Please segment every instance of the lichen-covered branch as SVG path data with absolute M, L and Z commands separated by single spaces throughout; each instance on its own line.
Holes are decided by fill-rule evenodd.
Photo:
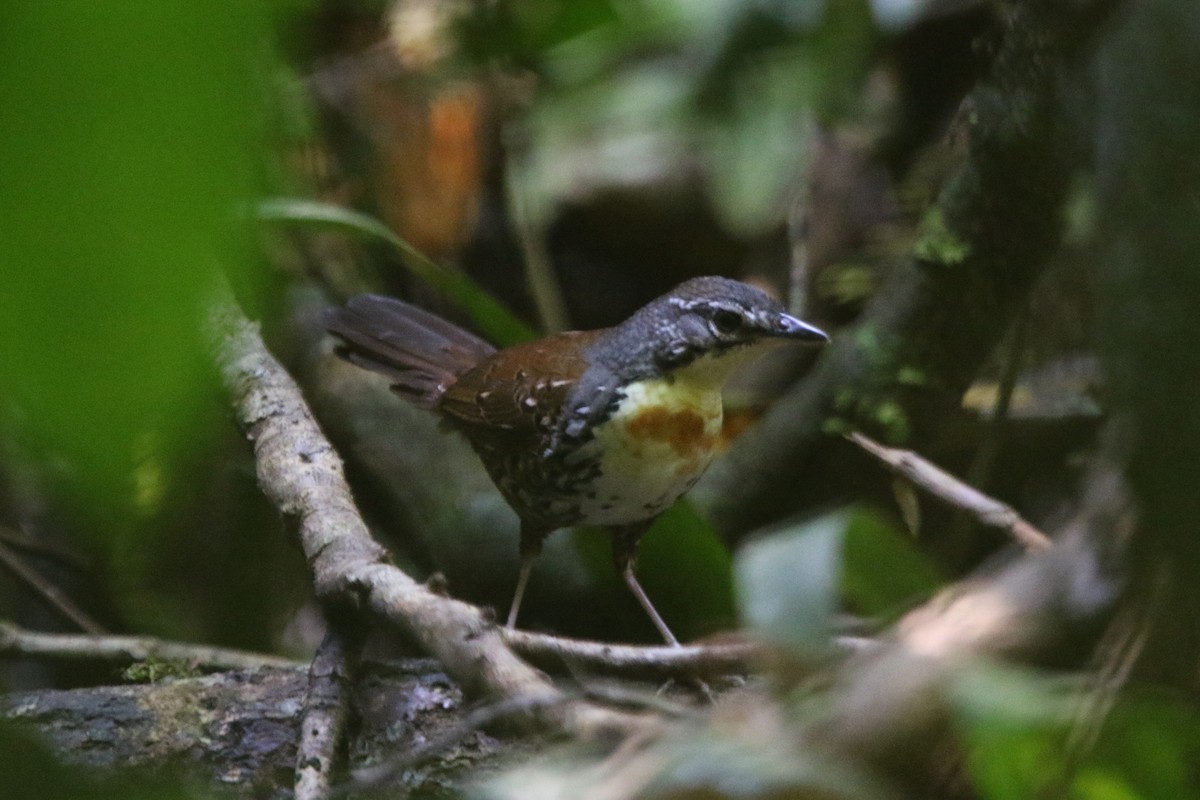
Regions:
M 326 634 L 310 666 L 304 710 L 300 721 L 295 770 L 294 800 L 325 800 L 329 798 L 336 755 L 344 734 L 351 706 L 351 684 L 354 679 L 359 656 L 359 645 L 333 628 Z

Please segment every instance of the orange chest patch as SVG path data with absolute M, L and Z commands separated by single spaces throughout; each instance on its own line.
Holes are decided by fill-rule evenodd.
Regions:
M 664 476 L 664 480 L 687 479 L 702 472 L 715 452 L 722 426 L 722 404 L 719 390 L 682 381 L 648 380 L 628 385 L 626 395 L 608 422 L 595 432 L 605 452 L 606 464 L 639 480 Z
M 692 407 L 671 408 L 665 405 L 653 405 L 641 408 L 624 420 L 626 434 L 634 441 L 650 441 L 665 444 L 680 458 L 689 458 L 709 451 L 715 446 L 717 438 L 710 419 Z
M 661 513 L 696 482 L 714 455 L 722 424 L 722 406 L 719 388 L 682 381 L 646 380 L 625 387 L 625 395 L 611 417 L 594 430 L 594 440 L 583 448 L 583 456 L 596 459 L 598 473 L 589 485 L 579 506 L 580 519 L 591 524 L 620 524 L 652 518 Z

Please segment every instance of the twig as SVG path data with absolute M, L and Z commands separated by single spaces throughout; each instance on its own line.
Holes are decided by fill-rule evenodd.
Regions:
M 502 633 L 504 640 L 516 652 L 547 671 L 559 671 L 565 666 L 574 675 L 579 669 L 592 673 L 626 678 L 658 681 L 684 677 L 708 677 L 749 673 L 761 659 L 769 657 L 768 648 L 758 642 L 744 640 L 703 644 L 689 644 L 676 647 L 625 645 L 567 638 L 526 631 L 505 629 Z M 864 637 L 838 636 L 832 641 L 836 650 L 845 656 L 871 651 L 879 645 L 875 639 Z
M 502 635 L 505 641 L 514 651 L 548 670 L 564 663 L 599 673 L 658 680 L 683 676 L 708 676 L 748 672 L 754 661 L 762 655 L 762 646 L 752 642 L 721 643 L 700 645 L 692 644 L 675 647 L 620 645 L 566 638 L 518 630 L 505 630 Z
M 125 662 L 140 662 L 152 659 L 183 662 L 205 671 L 244 670 L 272 667 L 298 668 L 303 664 L 285 658 L 218 647 L 167 641 L 151 637 L 52 634 L 29 631 L 0 620 L 0 656 L 66 660 Z
M 974 489 L 912 451 L 887 447 L 858 432 L 846 435 L 848 439 L 894 472 L 946 503 L 970 513 L 982 524 L 1006 530 L 1028 551 L 1040 551 L 1052 548 L 1052 542 L 1040 531 L 1023 518 L 1011 507 Z
M 297 385 L 265 347 L 256 327 L 241 314 L 226 289 L 210 314 L 209 339 L 240 423 L 254 446 L 259 484 L 270 500 L 296 524 L 298 537 L 310 568 L 317 597 L 330 606 L 368 612 L 380 620 L 401 626 L 435 658 L 469 695 L 500 700 L 528 698 L 532 714 L 524 721 L 533 727 L 561 729 L 586 737 L 629 733 L 656 724 L 649 717 L 605 709 L 590 703 L 565 701 L 561 692 L 542 674 L 509 650 L 492 618 L 474 606 L 434 593 L 388 562 L 386 551 L 372 539 L 353 501 L 340 460 L 319 429 Z
M 24 562 L 20 556 L 4 543 L 0 541 L 0 563 L 7 568 L 19 579 L 30 587 L 54 609 L 82 630 L 93 635 L 103 635 L 107 630 L 72 601 L 56 586 L 42 577 L 39 573 Z
M 330 797 L 331 779 L 337 748 L 342 739 L 349 714 L 350 691 L 359 656 L 357 643 L 352 643 L 332 627 L 320 645 L 309 670 L 308 689 L 301 721 L 297 748 L 294 793 L 295 800 L 325 800 Z
M 0 543 L 7 545 L 14 550 L 54 561 L 62 565 L 78 570 L 84 570 L 88 566 L 85 560 L 80 555 L 65 548 L 48 544 L 35 540 L 30 536 L 18 530 L 0 526 Z

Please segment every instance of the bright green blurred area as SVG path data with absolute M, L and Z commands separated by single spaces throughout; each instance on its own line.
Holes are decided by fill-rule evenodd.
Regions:
M 877 513 L 863 508 L 850 507 L 806 521 L 784 524 L 739 550 L 734 565 L 738 606 L 743 623 L 773 641 L 809 654 L 826 652 L 837 629 L 835 619 L 843 605 L 875 619 L 893 616 L 933 591 L 943 582 L 936 567 L 916 549 L 914 541 L 897 531 Z
M 988 800 L 1019 800 L 1030 797 L 1062 797 L 1077 800 L 1171 800 L 1194 797 L 1195 765 L 1200 754 L 1200 723 L 1193 710 L 1168 693 L 1140 688 L 1127 689 L 1121 696 L 1109 698 L 1115 705 L 1105 712 L 1102 726 L 1085 718 L 1081 710 L 1096 701 L 1096 687 L 1083 685 L 1077 679 L 1008 666 L 978 662 L 967 665 L 953 677 L 949 687 L 954 722 L 968 744 L 966 767 L 979 796 Z
M 805 143 L 816 124 L 860 113 L 860 88 L 871 62 L 872 50 L 889 26 L 901 24 L 863 0 L 764 3 L 733 0 L 699 3 L 686 0 L 518 0 L 497 6 L 495 20 L 482 13 L 466 40 L 478 52 L 524 64 L 535 64 L 542 81 L 537 99 L 521 125 L 532 146 L 515 165 L 536 220 L 550 216 L 556 201 L 580 185 L 667 183 L 698 168 L 706 196 L 724 227 L 748 235 L 760 233 L 779 223 L 796 180 L 808 164 Z
M 120 504 L 132 499 L 133 465 L 148 452 L 186 438 L 204 363 L 198 344 L 203 303 L 218 270 L 248 264 L 235 224 L 234 207 L 254 193 L 261 136 L 259 76 L 266 30 L 254 4 L 230 1 L 201 4 L 60 2 L 11 4 L 0 27 L 0 173 L 4 187 L 0 195 L 0 356 L 0 420 L 71 465 L 71 476 L 94 502 Z

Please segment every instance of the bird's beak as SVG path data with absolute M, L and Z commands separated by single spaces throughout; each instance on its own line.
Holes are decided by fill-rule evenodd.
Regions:
M 787 314 L 779 314 L 775 335 L 800 342 L 812 344 L 822 344 L 829 341 L 829 336 L 821 330 Z

